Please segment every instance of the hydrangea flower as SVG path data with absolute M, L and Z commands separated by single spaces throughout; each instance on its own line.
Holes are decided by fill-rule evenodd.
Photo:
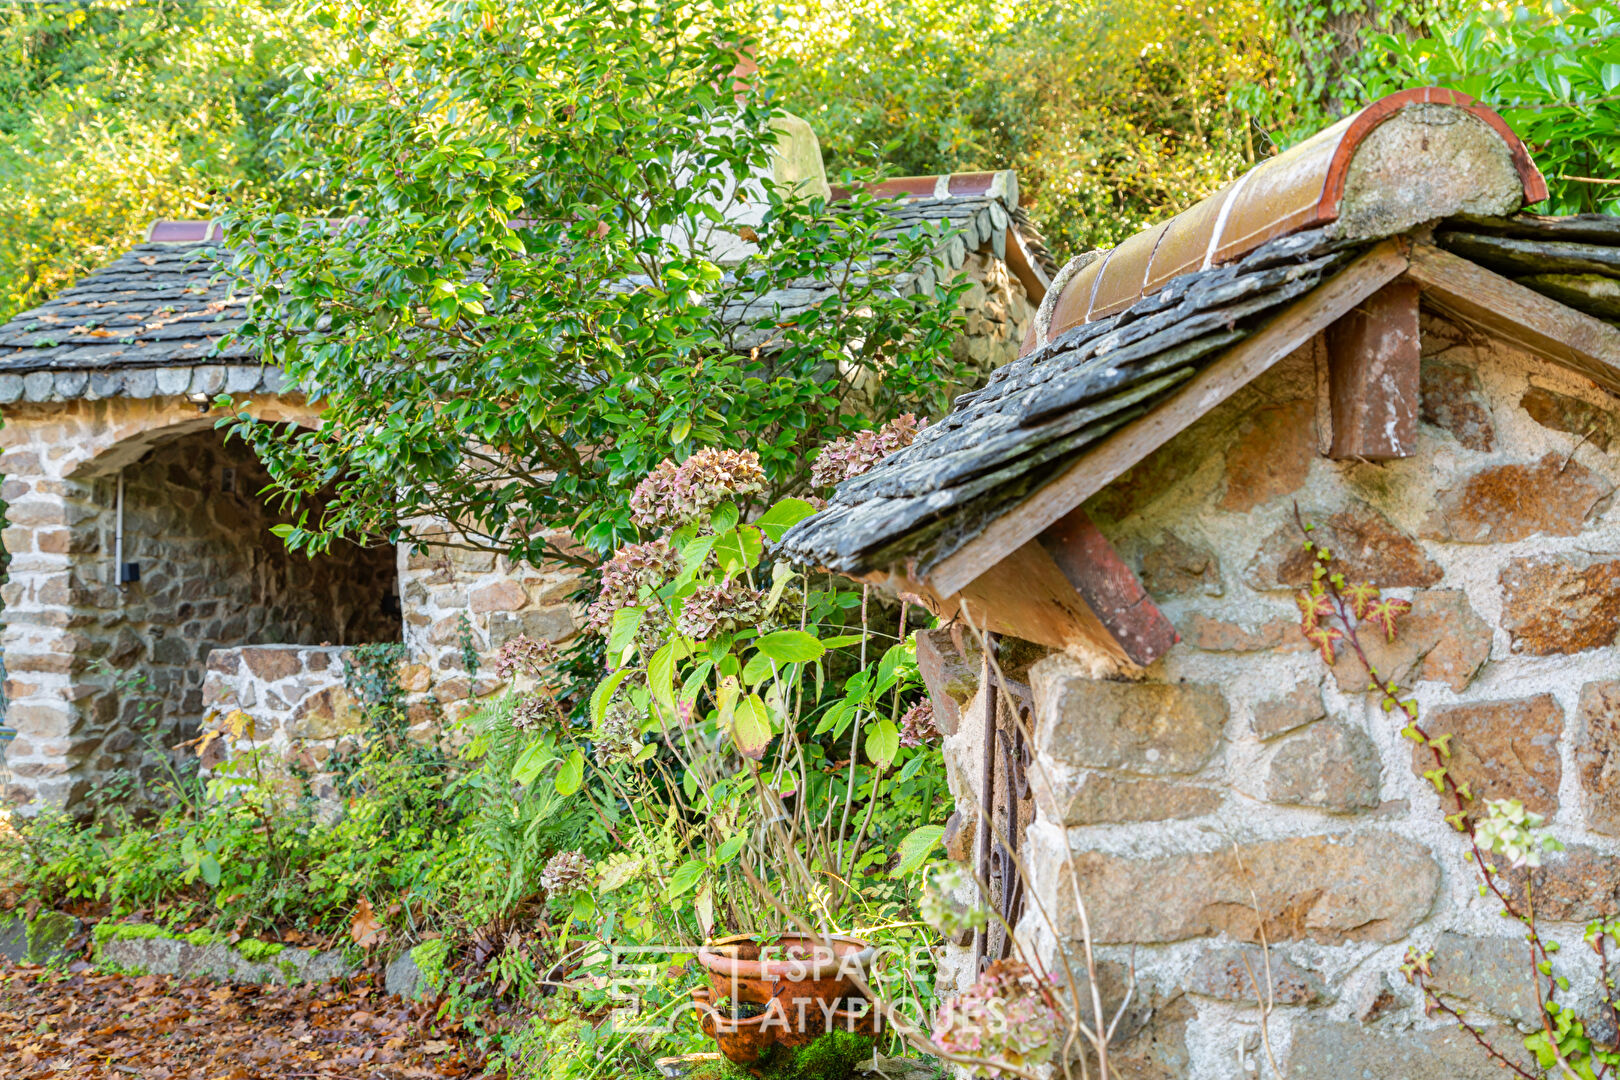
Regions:
M 592 733 L 596 762 L 604 767 L 630 762 L 642 748 L 639 733 L 639 717 L 635 708 L 630 702 L 621 697 L 611 702 L 605 712 L 601 722 Z
M 913 414 L 907 413 L 875 430 L 861 432 L 851 437 L 837 439 L 823 447 L 812 465 L 811 483 L 815 487 L 831 487 L 866 472 L 889 455 L 911 444 L 927 424 L 926 418 L 919 422 Z
M 583 888 L 589 883 L 592 865 L 580 850 L 557 853 L 549 859 L 540 876 L 540 886 L 549 894 L 555 896 L 565 895 Z
M 755 623 L 763 616 L 766 597 L 762 593 L 749 587 L 739 578 L 714 585 L 700 586 L 686 599 L 675 625 L 676 632 L 696 640 L 705 640 L 718 633 Z
M 606 637 L 610 630 L 614 613 L 621 609 L 646 603 L 654 592 L 677 576 L 683 567 L 680 556 L 664 538 L 623 547 L 603 567 L 601 585 L 598 597 L 587 611 L 588 628 Z
M 516 675 L 525 675 L 531 678 L 540 679 L 545 668 L 556 661 L 559 653 L 550 641 L 537 641 L 525 635 L 519 635 L 505 642 L 497 652 L 494 664 L 497 676 L 503 679 L 509 679 Z
M 565 720 L 558 702 L 548 696 L 537 694 L 530 694 L 519 699 L 514 707 L 512 721 L 513 727 L 524 732 L 551 726 L 562 726 Z
M 942 737 L 935 724 L 932 702 L 925 700 L 909 708 L 900 721 L 900 746 L 905 747 L 918 747 Z
M 704 449 L 696 452 L 681 463 L 666 459 L 638 484 L 630 498 L 632 520 L 639 526 L 675 528 L 702 518 L 722 502 L 741 498 L 763 491 L 766 478 L 755 451 Z
M 1023 962 L 1007 959 L 991 963 L 971 989 L 944 1004 L 931 1037 L 943 1049 L 953 1054 L 984 1059 L 985 1063 L 969 1067 L 976 1076 L 997 1077 L 1032 1071 L 1052 1060 L 1062 1040 L 1062 1024 L 1052 996 L 1052 977 L 1040 978 Z

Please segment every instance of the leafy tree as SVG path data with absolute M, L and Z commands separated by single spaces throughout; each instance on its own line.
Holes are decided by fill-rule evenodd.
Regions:
M 1392 62 L 1383 66 L 1384 77 L 1369 86 L 1369 97 L 1406 86 L 1443 85 L 1471 95 L 1496 108 L 1527 144 L 1548 181 L 1551 197 L 1539 210 L 1556 214 L 1591 212 L 1620 213 L 1620 4 L 1612 0 L 1553 1 L 1504 11 L 1479 7 L 1432 37 L 1411 40 L 1390 36 L 1379 37 L 1372 47 L 1386 51 Z
M 368 0 L 318 5 L 315 19 L 339 41 L 334 64 L 306 67 L 281 100 L 278 135 L 334 224 L 313 223 L 270 197 L 232 220 L 240 271 L 257 289 L 242 336 L 312 394 L 324 410 L 319 430 L 301 432 L 236 420 L 289 498 L 303 502 L 335 483 L 333 499 L 286 534 L 294 548 L 319 548 L 338 536 L 407 534 L 406 523 L 421 514 L 455 523 L 460 543 L 581 564 L 596 558 L 569 545 L 570 532 L 598 554 L 635 535 L 624 496 L 660 460 L 700 444 L 758 450 L 769 482 L 764 499 L 804 487 L 812 447 L 902 408 L 938 409 L 956 372 L 949 359 L 956 287 L 913 273 L 942 239 L 919 228 L 901 234 L 881 203 L 862 197 L 842 205 L 756 177 L 771 167 L 781 124 L 770 81 L 731 78 L 750 39 L 722 5 L 661 0 L 452 4 L 414 21 L 406 4 Z M 815 301 L 806 312 L 781 315 L 783 288 Z M 744 258 L 722 264 L 718 248 L 746 244 Z
M 768 56 L 790 62 L 783 79 L 788 106 L 812 121 L 831 162 L 848 163 L 878 157 L 906 174 L 1015 167 L 1036 218 L 1057 251 L 1074 252 L 1111 244 L 1205 197 L 1270 151 L 1266 136 L 1231 94 L 1237 87 L 1270 86 L 1276 72 L 1270 19 L 1259 0 L 1210 7 L 1155 0 L 1130 4 L 1093 0 L 1042 0 L 1016 5 L 997 0 L 847 0 L 822 0 L 765 24 Z
M 216 201 L 237 187 L 262 188 L 277 171 L 265 107 L 276 92 L 280 68 L 315 47 L 318 40 L 274 0 L 150 0 L 140 3 L 74 0 L 35 0 L 0 8 L 0 319 L 22 310 L 122 252 L 159 216 L 209 216 Z

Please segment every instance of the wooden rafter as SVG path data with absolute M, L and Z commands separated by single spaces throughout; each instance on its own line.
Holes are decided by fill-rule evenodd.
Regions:
M 1422 287 L 1424 301 L 1446 315 L 1480 327 L 1491 336 L 1585 376 L 1606 389 L 1620 394 L 1620 329 L 1531 290 L 1466 259 L 1425 244 L 1417 244 L 1411 252 L 1408 276 Z

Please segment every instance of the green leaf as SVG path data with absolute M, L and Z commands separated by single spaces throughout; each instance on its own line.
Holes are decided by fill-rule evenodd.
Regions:
M 537 740 L 524 749 L 512 765 L 511 780 L 520 786 L 526 786 L 533 782 L 550 761 L 554 759 L 545 743 Z
M 924 825 L 913 830 L 899 842 L 898 849 L 900 860 L 891 877 L 899 878 L 906 877 L 920 868 L 937 845 L 941 843 L 945 831 L 943 826 L 935 825 Z
M 869 725 L 866 743 L 867 754 L 880 769 L 887 769 L 899 751 L 899 732 L 894 722 L 886 718 Z
M 714 552 L 722 568 L 730 574 L 752 569 L 757 565 L 763 553 L 763 543 L 761 531 L 753 525 L 741 525 L 715 540 Z
M 706 868 L 704 863 L 696 860 L 688 860 L 676 869 L 670 876 L 666 893 L 666 900 L 672 902 L 694 888 L 702 877 Z
M 671 641 L 663 645 L 648 662 L 647 669 L 648 687 L 655 701 L 667 711 L 673 712 L 675 705 L 673 689 L 673 674 L 676 642 Z
M 760 653 L 780 663 L 796 663 L 817 660 L 826 652 L 825 646 L 815 637 L 807 632 L 796 630 L 779 630 L 766 635 L 757 640 L 755 644 Z
M 728 533 L 736 526 L 740 516 L 739 511 L 735 504 L 729 501 L 721 502 L 710 514 L 710 527 L 717 536 L 723 536 Z
M 590 700 L 590 713 L 593 726 L 600 724 L 605 714 L 605 709 L 619 686 L 633 671 L 628 668 L 620 668 L 603 679 L 593 691 Z
M 815 513 L 814 507 L 806 501 L 798 498 L 786 498 L 774 505 L 754 522 L 773 543 L 780 541 L 782 537 L 794 524 Z
M 734 860 L 749 836 L 746 829 L 735 834 L 722 843 L 717 853 L 717 860 L 722 866 Z
M 211 887 L 217 887 L 220 883 L 222 871 L 221 865 L 215 856 L 211 854 L 204 854 L 198 862 L 198 869 L 203 880 Z
M 741 754 L 757 761 L 762 760 L 773 736 L 769 710 L 758 694 L 750 694 L 737 703 L 732 713 L 731 732 L 734 743 Z
M 610 660 L 619 661 L 634 643 L 644 615 L 644 609 L 637 607 L 619 608 L 613 615 L 607 649 Z
M 558 794 L 567 797 L 578 791 L 582 784 L 584 765 L 583 751 L 576 747 L 563 762 L 555 782 L 555 787 Z

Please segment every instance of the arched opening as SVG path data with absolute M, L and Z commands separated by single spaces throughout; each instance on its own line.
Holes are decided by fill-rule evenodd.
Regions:
M 75 682 L 89 692 L 80 704 L 88 739 L 100 739 L 85 761 L 97 782 L 144 789 L 158 765 L 154 750 L 191 736 L 209 711 L 202 687 L 211 651 L 247 645 L 349 645 L 402 639 L 396 552 L 392 545 L 335 544 L 329 553 L 312 557 L 289 551 L 270 529 L 291 519 L 265 491 L 270 476 L 248 447 L 205 424 L 150 432 L 109 449 L 82 478 L 96 511 L 74 529 L 76 600 L 88 600 L 94 611 L 95 637 Z

